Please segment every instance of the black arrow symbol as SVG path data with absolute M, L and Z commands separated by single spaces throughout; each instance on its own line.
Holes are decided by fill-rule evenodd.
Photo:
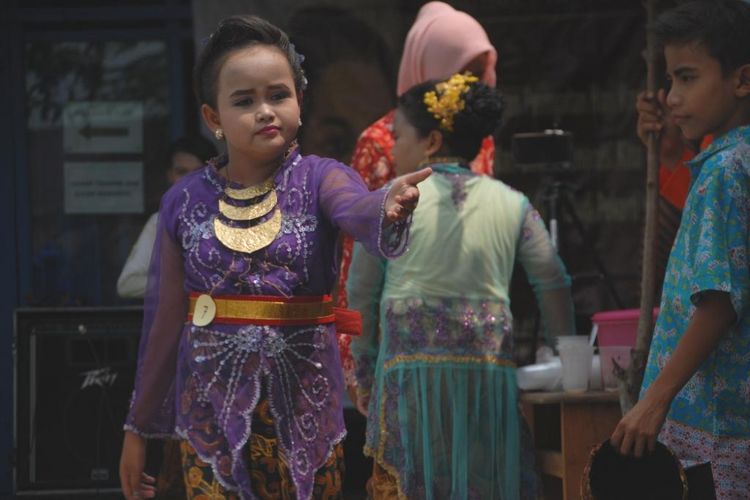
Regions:
M 87 139 L 91 139 L 94 136 L 108 137 L 127 136 L 129 132 L 128 127 L 99 127 L 87 125 L 81 129 L 80 134 Z

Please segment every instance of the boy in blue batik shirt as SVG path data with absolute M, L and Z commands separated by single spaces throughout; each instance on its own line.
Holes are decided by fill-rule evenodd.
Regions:
M 686 466 L 710 463 L 717 499 L 750 499 L 750 271 L 747 264 L 750 243 L 750 5 L 740 0 L 688 1 L 661 15 L 652 28 L 663 49 L 671 85 L 666 104 L 685 137 L 696 140 L 709 133 L 716 136 L 712 144 L 689 163 L 693 180 L 667 268 L 661 304 L 639 402 L 621 419 L 610 440 L 624 454 L 639 456 L 654 446 L 657 438 L 671 448 Z

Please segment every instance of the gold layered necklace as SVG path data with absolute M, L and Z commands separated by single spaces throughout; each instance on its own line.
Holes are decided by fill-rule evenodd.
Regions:
M 219 209 L 220 215 L 214 219 L 214 230 L 217 238 L 226 248 L 245 253 L 252 253 L 270 245 L 277 236 L 281 228 L 282 216 L 281 211 L 277 205 L 277 197 L 273 175 L 261 183 L 255 186 L 239 189 L 232 188 L 228 186 L 223 190 L 223 195 L 219 200 Z M 221 218 L 241 224 L 242 225 L 229 225 Z M 260 220 L 270 212 L 271 216 L 264 220 Z M 229 182 L 229 166 L 227 165 L 227 179 Z

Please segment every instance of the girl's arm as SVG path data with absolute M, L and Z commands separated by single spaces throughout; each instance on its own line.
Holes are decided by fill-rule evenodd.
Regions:
M 533 288 L 540 310 L 545 337 L 548 342 L 555 336 L 575 334 L 575 323 L 570 286 L 570 279 L 562 262 L 553 246 L 549 235 L 539 214 L 526 200 L 518 247 L 518 259 L 526 272 L 530 283 Z
M 331 160 L 325 161 L 315 169 L 320 172 L 319 195 L 321 210 L 334 225 L 364 245 L 368 252 L 390 258 L 398 256 L 405 250 L 408 239 L 408 220 L 418 200 L 419 194 L 416 184 L 430 175 L 431 170 L 427 169 L 397 178 L 388 188 L 370 192 L 360 177 L 353 169 Z
M 429 168 L 425 168 L 418 171 L 403 175 L 395 179 L 390 188 L 386 197 L 384 207 L 386 218 L 384 222 L 384 227 L 387 227 L 393 223 L 404 221 L 409 217 L 416 207 L 419 199 L 419 192 L 417 185 L 428 178 L 433 171 Z
M 188 310 L 188 296 L 184 289 L 184 265 L 179 245 L 161 227 L 161 235 L 155 245 L 144 307 L 144 324 L 140 344 L 134 392 L 126 422 L 126 430 L 146 436 L 168 436 L 172 434 L 174 421 L 173 392 L 176 375 L 178 346 Z
M 362 313 L 362 335 L 352 339 L 351 349 L 355 364 L 355 369 L 358 385 L 358 409 L 366 414 L 368 398 L 372 388 L 379 347 L 379 326 L 380 304 L 385 277 L 386 260 L 366 253 L 360 244 L 355 244 L 347 288 L 349 292 L 349 307 Z
M 178 345 L 187 314 L 188 304 L 187 295 L 184 289 L 184 266 L 181 249 L 176 240 L 174 229 L 167 226 L 167 221 L 175 221 L 174 210 L 167 201 L 170 197 L 168 193 L 164 198 L 160 212 L 157 236 L 153 250 L 144 305 L 144 322 L 140 343 L 135 385 L 130 407 L 125 424 L 125 434 L 120 465 L 120 480 L 126 499 L 154 497 L 154 479 L 142 472 L 145 462 L 145 439 L 152 436 L 169 437 L 174 431 L 175 385 Z
M 656 438 L 663 424 L 673 399 L 714 350 L 722 337 L 736 321 L 737 317 L 731 302 L 729 293 L 716 291 L 705 291 L 698 302 L 694 313 L 683 336 L 678 343 L 675 350 L 660 373 L 649 387 L 642 398 L 623 418 L 617 426 L 611 438 L 612 445 L 619 449 L 622 454 L 640 457 L 646 448 L 653 452 L 655 446 Z

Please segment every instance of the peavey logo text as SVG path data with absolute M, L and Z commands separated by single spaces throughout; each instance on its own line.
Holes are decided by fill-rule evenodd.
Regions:
M 81 390 L 91 386 L 98 386 L 102 387 L 109 386 L 113 386 L 117 377 L 117 373 L 112 371 L 110 367 L 96 369 L 81 373 L 84 379 Z

